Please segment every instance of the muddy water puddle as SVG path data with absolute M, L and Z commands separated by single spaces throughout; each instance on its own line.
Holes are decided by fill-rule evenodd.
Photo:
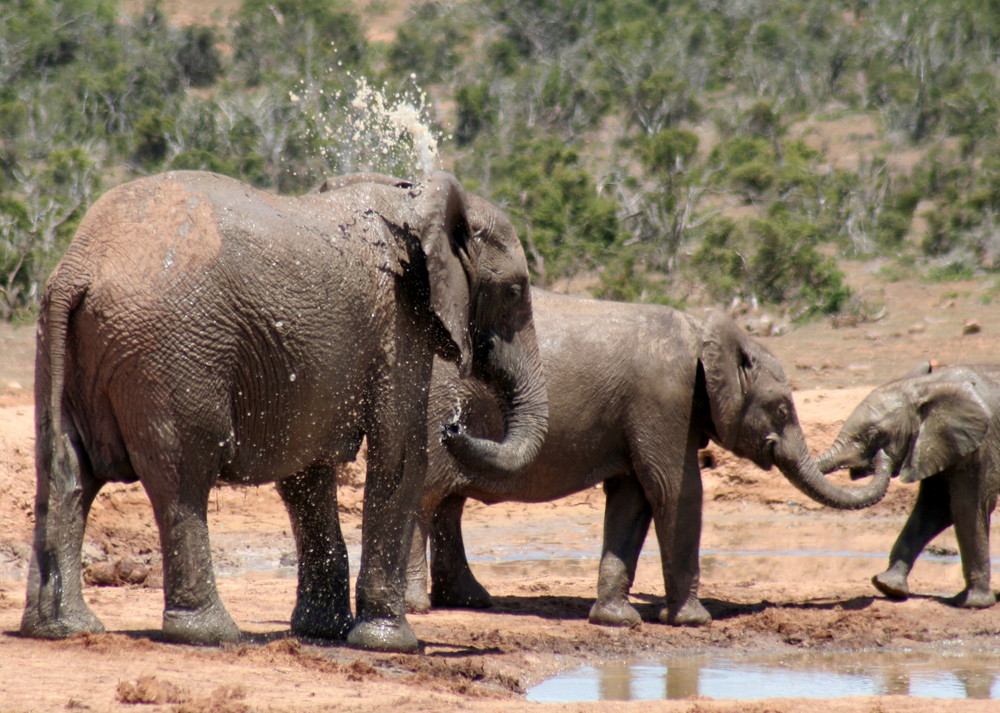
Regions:
M 611 661 L 597 667 L 588 666 L 553 677 L 529 689 L 526 699 L 537 702 L 638 701 L 682 699 L 694 696 L 723 700 L 747 700 L 769 698 L 834 698 L 856 696 L 900 695 L 923 698 L 1000 700 L 1000 664 L 995 655 L 979 654 L 863 651 L 837 654 L 743 655 L 684 656 L 628 661 Z

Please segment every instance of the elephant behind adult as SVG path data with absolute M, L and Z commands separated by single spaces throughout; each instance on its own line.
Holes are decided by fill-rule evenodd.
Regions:
M 775 464 L 794 485 L 816 501 L 838 508 L 859 508 L 875 503 L 885 494 L 889 476 L 884 467 L 866 488 L 842 488 L 823 478 L 809 454 L 785 376 L 776 358 L 718 311 L 701 321 L 664 306 L 624 304 L 553 294 L 534 289 L 533 306 L 550 406 L 548 434 L 537 459 L 518 478 L 489 482 L 461 467 L 441 446 L 431 441 L 428 478 L 410 560 L 407 599 L 410 610 L 425 611 L 430 605 L 488 607 L 491 598 L 471 573 L 462 544 L 461 517 L 464 500 L 540 502 L 559 498 L 603 482 L 607 499 L 597 598 L 590 612 L 591 622 L 615 625 L 636 624 L 640 616 L 626 600 L 650 521 L 655 523 L 666 589 L 666 604 L 659 616 L 664 623 L 695 625 L 711 620 L 698 598 L 702 495 L 698 451 L 710 440 L 767 470 Z M 431 424 L 456 412 L 479 436 L 502 433 L 502 410 L 490 394 L 459 379 L 452 365 L 436 361 L 431 394 Z M 430 535 L 431 583 L 428 599 L 426 542 Z
M 500 211 L 464 191 L 452 176 L 438 172 L 419 185 L 366 176 L 344 180 L 338 189 L 297 197 L 275 196 L 213 173 L 176 172 L 128 183 L 107 193 L 88 211 L 69 249 L 47 284 L 39 322 L 36 374 L 36 530 L 21 633 L 54 639 L 104 629 L 81 595 L 80 553 L 87 512 L 106 481 L 141 482 L 153 505 L 164 557 L 164 636 L 173 641 L 212 644 L 239 639 L 239 630 L 218 598 L 212 570 L 206 519 L 209 490 L 219 481 L 253 484 L 275 481 L 290 515 L 299 557 L 299 582 L 291 626 L 297 635 L 347 641 L 364 648 L 410 651 L 419 645 L 404 616 L 405 556 L 426 464 L 427 390 L 435 353 L 482 380 L 507 402 L 508 439 L 489 443 L 452 428 L 443 439 L 468 466 L 496 477 L 518 470 L 536 453 L 545 432 L 546 402 L 532 320 L 526 261 L 510 223 Z M 352 459 L 365 435 L 370 445 L 355 619 L 351 615 L 347 555 L 338 521 L 334 465 Z
M 817 464 L 825 473 L 844 468 L 865 469 L 879 449 L 889 455 L 892 473 L 905 483 L 919 483 L 919 491 L 911 513 L 891 549 L 888 568 L 872 578 L 877 589 L 893 599 L 906 599 L 909 595 L 908 574 L 928 542 L 953 524 L 961 556 L 965 588 L 953 598 L 957 606 L 986 609 L 997 602 L 991 583 L 989 534 L 991 515 L 996 506 L 1000 484 L 1000 365 L 953 366 L 935 369 L 925 362 L 903 377 L 877 387 L 852 411 L 829 449 L 817 457 Z

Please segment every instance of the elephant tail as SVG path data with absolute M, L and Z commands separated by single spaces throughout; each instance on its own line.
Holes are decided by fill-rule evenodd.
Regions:
M 36 340 L 36 369 L 35 394 L 36 428 L 36 464 L 39 476 L 40 491 L 50 485 L 42 482 L 43 475 L 46 481 L 61 470 L 61 466 L 66 460 L 67 440 L 64 436 L 65 423 L 64 402 L 66 359 L 70 316 L 83 299 L 91 282 L 89 274 L 57 268 L 47 285 L 39 317 Z

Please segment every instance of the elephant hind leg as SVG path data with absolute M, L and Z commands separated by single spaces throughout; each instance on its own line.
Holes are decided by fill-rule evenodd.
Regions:
M 81 566 L 81 552 L 86 522 L 90 508 L 103 483 L 94 476 L 80 445 L 75 438 L 55 435 L 70 444 L 69 448 L 53 448 L 40 454 L 35 509 L 36 518 L 33 553 L 29 571 L 25 608 L 20 626 L 20 633 L 25 636 L 49 639 L 67 638 L 78 633 L 101 633 L 105 627 L 86 603 L 82 595 Z M 52 443 L 42 429 L 39 439 Z
M 490 608 L 493 604 L 490 594 L 477 580 L 472 572 L 466 557 L 461 528 L 461 519 L 466 497 L 450 496 L 441 503 L 434 514 L 431 544 L 431 601 L 434 607 L 454 607 L 480 609 Z
M 962 474 L 966 477 L 953 476 L 949 478 L 951 501 L 951 511 L 954 522 L 966 586 L 953 600 L 954 605 L 965 608 L 990 608 L 998 601 L 991 587 L 991 571 L 989 541 L 991 513 L 995 505 L 995 497 L 989 497 L 980 492 L 980 488 L 985 487 L 978 472 Z M 969 483 L 977 483 L 980 487 L 970 487 Z
M 205 449 L 191 447 L 187 458 L 177 457 L 174 463 L 160 451 L 148 459 L 130 451 L 135 469 L 152 504 L 160 535 L 164 573 L 164 590 L 163 637 L 169 641 L 198 645 L 215 645 L 240 641 L 241 633 L 219 598 L 214 575 L 207 524 L 208 497 L 220 465 L 211 458 L 204 457 Z M 195 439 L 177 440 L 190 443 Z
M 300 473 L 278 482 L 276 486 L 289 514 L 296 543 L 298 562 L 298 583 L 296 604 L 291 619 L 292 634 L 302 637 L 335 640 L 344 640 L 353 623 L 350 607 L 350 591 L 348 555 L 340 527 L 336 485 L 336 471 L 328 465 L 314 465 Z

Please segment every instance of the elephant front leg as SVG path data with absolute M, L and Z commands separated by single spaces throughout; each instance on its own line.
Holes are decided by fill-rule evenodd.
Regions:
M 431 600 L 428 594 L 428 573 L 427 554 L 428 524 L 429 516 L 422 512 L 415 522 L 407 568 L 405 600 L 407 613 L 427 613 L 431 607 Z
M 672 483 L 667 479 L 659 481 L 664 493 L 664 501 L 658 506 L 654 506 L 654 519 L 663 568 L 666 593 L 666 605 L 659 614 L 659 620 L 663 623 L 680 626 L 700 626 L 711 622 L 711 616 L 700 601 L 698 594 L 700 575 L 699 549 L 702 520 L 702 487 L 697 457 L 697 443 L 689 444 L 684 457 L 683 473 L 679 483 Z
M 336 485 L 336 471 L 328 465 L 315 465 L 302 472 L 278 482 L 277 487 L 289 514 L 296 543 L 298 562 L 298 582 L 296 603 L 291 619 L 291 632 L 298 637 L 343 640 L 353 624 L 350 606 L 349 560 L 340 526 Z
M 594 624 L 614 626 L 633 626 L 641 622 L 640 613 L 628 602 L 628 595 L 634 578 L 639 556 L 652 516 L 651 508 L 635 476 L 605 481 L 604 486 L 606 501 L 602 554 L 599 568 L 597 598 L 589 613 L 588 620 Z
M 81 551 L 86 522 L 90 507 L 102 484 L 81 468 L 75 449 L 67 448 L 65 456 L 40 465 L 35 507 L 36 520 L 33 551 L 28 577 L 25 608 L 20 625 L 20 633 L 25 636 L 50 639 L 66 638 L 78 633 L 101 633 L 105 628 L 83 599 L 81 576 Z
M 426 473 L 426 412 L 417 405 L 426 403 L 426 394 L 420 385 L 429 382 L 429 369 L 424 374 L 405 374 L 387 389 L 369 422 L 371 427 L 368 433 L 368 460 L 363 509 L 361 562 L 356 595 L 356 621 L 347 638 L 348 645 L 363 649 L 409 653 L 417 650 L 420 645 L 405 616 L 406 569 L 410 552 L 420 488 Z
M 949 493 L 944 478 L 933 476 L 920 483 L 916 502 L 904 526 L 891 549 L 888 568 L 872 578 L 873 585 L 886 596 L 893 599 L 905 600 L 909 596 L 908 575 L 919 555 L 931 540 L 952 524 Z
M 466 556 L 461 527 L 461 521 L 465 497 L 452 496 L 445 499 L 436 510 L 433 520 L 433 533 L 431 543 L 431 601 L 435 607 L 457 607 L 479 609 L 491 608 L 493 604 L 490 594 L 477 580 L 471 570 Z

